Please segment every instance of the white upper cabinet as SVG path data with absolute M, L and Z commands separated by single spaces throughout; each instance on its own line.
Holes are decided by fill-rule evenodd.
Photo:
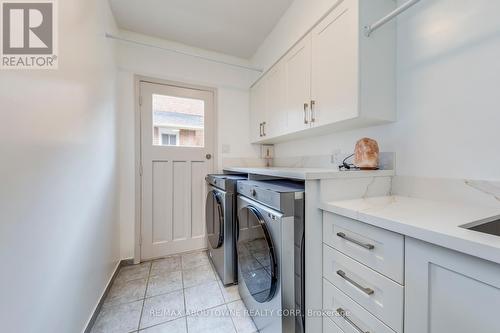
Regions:
M 286 97 L 285 104 L 288 121 L 287 131 L 294 132 L 309 128 L 311 123 L 310 120 L 311 116 L 310 111 L 311 81 L 311 35 L 309 34 L 303 39 L 285 56 L 284 60 L 286 77 Z
M 266 92 L 266 99 L 267 115 L 263 130 L 264 130 L 264 138 L 273 137 L 284 134 L 287 128 L 286 99 L 286 92 L 285 71 L 284 62 L 281 61 L 271 69 L 265 78 Z
M 357 1 L 344 1 L 313 29 L 312 34 L 312 105 L 312 118 L 313 126 L 319 126 L 354 118 L 358 116 L 358 34 L 359 27 L 358 18 Z
M 281 60 L 266 73 L 251 90 L 252 95 L 260 93 L 256 86 L 263 83 L 269 97 L 267 101 L 267 111 L 258 110 L 259 103 L 252 104 L 251 113 L 259 115 L 260 119 L 251 124 L 252 143 L 272 143 L 290 139 L 335 132 L 341 130 L 377 125 L 395 120 L 395 68 L 396 62 L 395 51 L 396 37 L 395 22 L 390 22 L 368 37 L 364 33 L 364 28 L 396 8 L 395 0 L 343 0 L 301 40 L 284 55 Z M 264 121 L 265 135 L 254 136 L 259 130 Z M 262 96 L 252 96 L 252 100 Z M 267 113 L 267 118 L 262 116 Z
M 266 80 L 260 80 L 251 88 L 250 99 L 250 138 L 251 142 L 257 142 L 263 139 L 264 128 L 267 118 L 266 93 Z

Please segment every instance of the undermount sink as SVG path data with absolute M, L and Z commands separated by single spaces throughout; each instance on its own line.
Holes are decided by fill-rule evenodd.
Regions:
M 475 231 L 492 235 L 499 236 L 500 236 L 500 219 L 499 219 L 492 221 L 473 226 L 468 226 L 466 225 L 461 227 L 466 229 Z

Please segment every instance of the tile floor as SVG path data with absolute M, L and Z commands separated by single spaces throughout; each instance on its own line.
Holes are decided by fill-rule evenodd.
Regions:
M 253 333 L 257 331 L 251 319 L 246 312 L 246 308 L 239 295 L 237 286 L 224 287 L 211 265 L 206 252 L 198 252 L 188 254 L 173 256 L 132 266 L 126 266 L 121 268 L 114 282 L 92 329 L 91 333 L 126 333 L 130 332 L 159 333 L 196 333 L 200 332 L 221 333 Z

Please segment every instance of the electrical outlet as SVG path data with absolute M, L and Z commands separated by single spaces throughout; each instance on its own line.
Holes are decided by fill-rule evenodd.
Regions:
M 331 164 L 338 165 L 341 163 L 342 155 L 342 153 L 340 149 L 337 149 L 333 151 L 331 157 Z

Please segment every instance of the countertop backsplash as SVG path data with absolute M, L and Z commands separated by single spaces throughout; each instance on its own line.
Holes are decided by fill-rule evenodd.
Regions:
M 433 200 L 458 202 L 467 205 L 478 205 L 492 207 L 500 207 L 500 180 L 481 180 L 459 179 L 431 178 L 408 176 L 402 176 L 398 175 L 393 178 L 391 192 L 392 194 Z
M 221 171 L 225 168 L 236 167 L 265 167 L 267 162 L 263 159 L 259 158 L 255 158 L 245 157 L 239 158 L 235 157 L 237 158 L 223 158 L 222 160 L 222 164 L 220 167 Z
M 337 169 L 344 159 L 352 153 L 336 153 L 338 154 L 319 155 L 288 157 L 277 157 L 271 160 L 271 166 L 274 167 L 297 168 L 318 168 Z M 222 164 L 220 168 L 221 169 L 233 167 L 266 167 L 266 160 L 259 158 L 255 158 L 245 157 L 239 158 L 222 158 Z M 379 156 L 380 170 L 395 170 L 395 153 L 391 152 L 381 152 Z
M 337 168 L 341 165 L 343 160 L 352 153 L 338 153 L 334 154 L 290 157 L 277 157 L 273 159 L 273 167 L 285 167 L 308 168 Z M 385 170 L 394 170 L 395 166 L 395 153 L 391 152 L 380 152 L 379 159 L 380 169 Z

